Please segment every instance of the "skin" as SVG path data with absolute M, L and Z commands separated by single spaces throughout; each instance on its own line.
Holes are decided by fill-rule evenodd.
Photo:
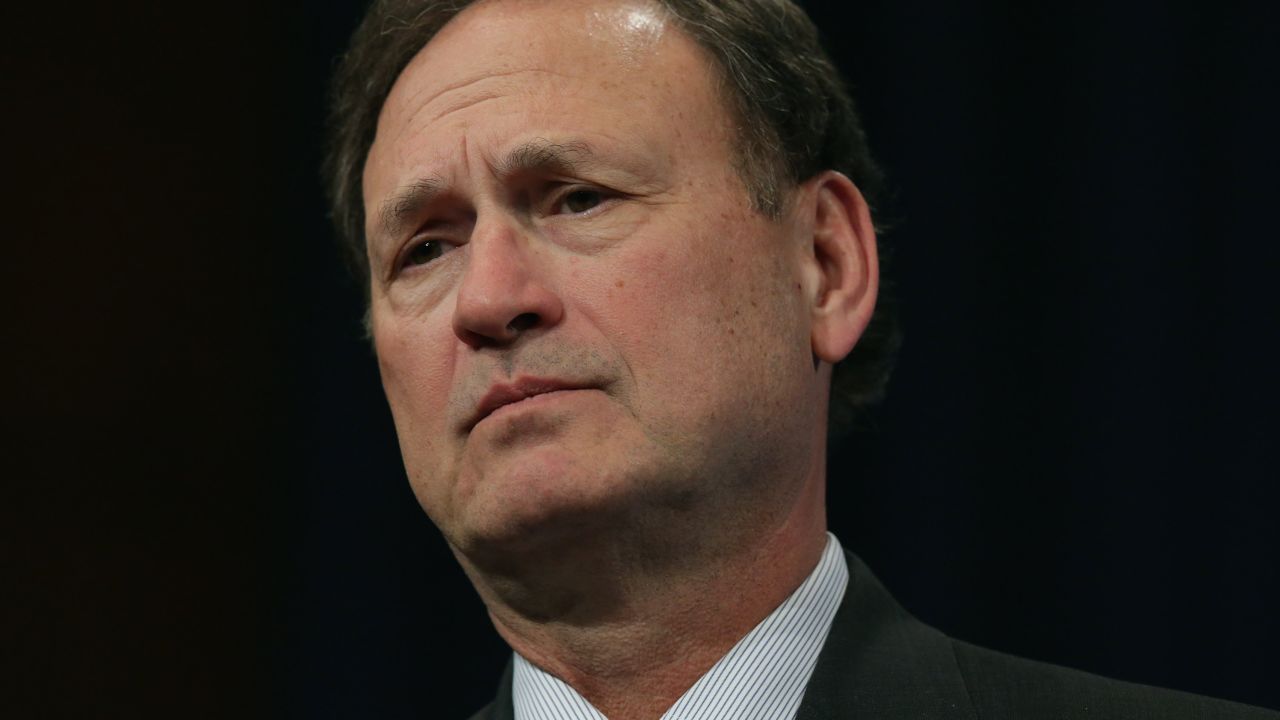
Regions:
M 463 12 L 420 52 L 401 75 L 383 107 L 364 177 L 371 284 L 371 320 L 380 369 L 413 491 L 472 579 L 499 632 L 521 655 L 570 684 L 610 718 L 657 718 L 740 638 L 781 602 L 815 566 L 825 541 L 825 425 L 831 366 L 850 351 L 872 315 L 877 285 L 875 240 L 866 204 L 847 177 L 828 171 L 793 189 L 780 221 L 758 215 L 733 164 L 733 124 L 702 51 L 654 7 L 643 2 L 486 0 Z M 495 386 L 532 381 L 571 387 L 504 407 L 474 424 L 478 407 Z

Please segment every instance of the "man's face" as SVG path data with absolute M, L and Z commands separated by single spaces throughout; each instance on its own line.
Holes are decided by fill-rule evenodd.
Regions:
M 799 266 L 806 251 L 804 222 L 769 220 L 754 212 L 732 159 L 733 126 L 702 51 L 647 3 L 490 1 L 472 7 L 451 22 L 406 68 L 383 108 L 363 179 L 372 280 L 372 326 L 382 375 L 411 484 L 421 504 L 451 542 L 465 552 L 618 527 L 671 522 L 714 510 L 718 517 L 754 522 L 760 503 L 780 501 L 795 488 L 774 479 L 805 472 L 825 405 L 810 351 L 809 322 Z

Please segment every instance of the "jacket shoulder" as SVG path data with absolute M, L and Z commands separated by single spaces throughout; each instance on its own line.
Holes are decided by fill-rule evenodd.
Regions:
M 1197 718 L 1232 720 L 1280 720 L 1280 713 L 1263 709 L 1182 692 L 1114 680 L 1071 669 L 1012 656 L 952 640 L 955 657 L 978 718 L 1079 718 L 1092 720 L 1121 719 L 1127 720 Z

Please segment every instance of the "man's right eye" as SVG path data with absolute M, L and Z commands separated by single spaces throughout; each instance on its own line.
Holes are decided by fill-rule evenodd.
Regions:
M 422 240 L 417 242 L 406 252 L 403 263 L 403 267 L 419 266 L 427 264 L 441 256 L 444 252 L 443 242 L 434 240 Z

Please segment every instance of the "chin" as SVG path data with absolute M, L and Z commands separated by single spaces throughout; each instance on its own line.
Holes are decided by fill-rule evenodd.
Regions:
M 598 458 L 590 465 L 583 462 L 584 454 L 559 443 L 547 443 L 486 464 L 485 468 L 468 477 L 459 477 L 459 485 L 470 489 L 456 509 L 453 528 L 440 527 L 458 549 L 468 555 L 518 554 L 580 541 L 617 527 L 619 513 L 635 502 L 635 489 L 630 479 Z

